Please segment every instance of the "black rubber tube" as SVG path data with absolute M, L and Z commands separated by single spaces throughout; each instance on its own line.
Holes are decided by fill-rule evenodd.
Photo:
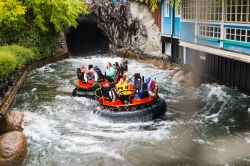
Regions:
M 72 96 L 82 97 L 86 97 L 95 98 L 94 92 L 90 91 L 88 91 L 81 89 L 75 88 L 72 93 Z
M 150 105 L 146 106 L 143 108 L 135 110 L 123 111 L 111 111 L 107 108 L 103 107 L 103 106 L 98 108 L 95 110 L 94 111 L 95 114 L 101 117 L 114 122 L 143 122 L 148 121 L 159 118 L 165 114 L 167 107 L 165 101 L 162 99 L 160 98 L 156 100 Z

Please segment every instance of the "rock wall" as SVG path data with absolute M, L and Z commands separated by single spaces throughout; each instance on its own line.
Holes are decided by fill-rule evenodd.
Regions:
M 157 57 L 162 57 L 161 50 L 161 44 L 160 31 L 155 22 L 150 11 L 147 6 L 138 3 L 133 1 L 129 1 L 129 5 L 127 5 L 120 3 L 116 6 L 114 5 L 112 0 L 96 0 L 90 2 L 90 15 L 84 16 L 80 16 L 78 21 L 87 21 L 95 23 L 103 32 L 107 37 L 111 45 L 116 49 L 124 52 L 128 51 L 132 52 L 136 54 L 142 54 Z
M 143 52 L 152 56 L 162 56 L 161 51 L 161 36 L 159 27 L 156 24 L 154 18 L 153 18 L 151 13 L 147 6 L 134 2 L 130 2 L 129 8 L 131 15 L 132 19 L 140 20 L 139 21 L 140 25 L 142 26 L 144 31 L 140 34 L 146 34 L 144 35 L 138 35 L 138 41 L 135 41 L 135 42 Z
M 14 84 L 17 79 L 18 75 L 18 71 L 17 70 L 13 72 L 10 76 L 5 79 L 1 81 L 0 82 L 0 105 L 2 105 L 3 100 L 5 96 L 5 95 Z M 1 115 L 0 113 L 0 117 L 1 119 Z

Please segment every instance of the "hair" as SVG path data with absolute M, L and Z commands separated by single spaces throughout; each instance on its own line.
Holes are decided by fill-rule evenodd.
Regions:
M 106 77 L 106 79 L 108 82 L 109 83 L 113 83 L 115 81 L 110 77 Z
M 88 67 L 88 71 L 89 70 L 93 68 L 93 65 L 91 63 Z
M 108 63 L 111 67 L 112 66 L 111 62 L 107 62 L 107 65 Z
M 118 78 L 119 81 L 122 77 L 124 80 L 123 75 L 119 75 Z

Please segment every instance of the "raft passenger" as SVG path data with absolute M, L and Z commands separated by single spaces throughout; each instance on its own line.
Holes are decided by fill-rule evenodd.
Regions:
M 126 81 L 124 80 L 123 76 L 120 75 L 118 78 L 119 81 L 116 85 L 116 91 L 119 97 L 119 98 L 122 102 L 123 103 L 125 104 L 130 102 L 130 98 L 132 94 L 133 95 L 134 94 L 133 87 L 133 86 Z
M 81 73 L 85 73 L 87 70 L 85 66 L 83 65 L 81 66 L 80 67 L 80 71 Z
M 116 70 L 115 70 L 110 62 L 107 63 L 107 68 L 105 72 L 106 77 L 112 78 L 114 81 L 116 74 Z

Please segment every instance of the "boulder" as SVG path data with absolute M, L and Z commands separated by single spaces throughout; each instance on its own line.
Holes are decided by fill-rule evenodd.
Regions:
M 201 83 L 201 78 L 199 74 L 195 72 L 190 72 L 186 74 L 184 80 L 185 85 L 188 87 L 193 87 L 193 86 L 195 87 L 200 85 Z
M 0 133 L 8 132 L 13 131 L 23 131 L 22 122 L 23 124 L 24 117 L 24 113 L 17 111 L 9 111 L 1 121 L 0 124 L 1 125 L 0 129 Z
M 170 69 L 168 73 L 169 77 L 171 77 L 171 78 L 180 70 L 178 69 Z
M 185 72 L 181 70 L 179 71 L 175 74 L 174 75 L 172 78 L 173 81 L 178 82 L 183 82 L 185 77 Z
M 26 141 L 26 137 L 25 136 L 22 132 L 17 131 L 13 131 L 4 134 L 0 136 L 0 165 L 3 166 L 21 166 L 24 160 L 27 153 Z

